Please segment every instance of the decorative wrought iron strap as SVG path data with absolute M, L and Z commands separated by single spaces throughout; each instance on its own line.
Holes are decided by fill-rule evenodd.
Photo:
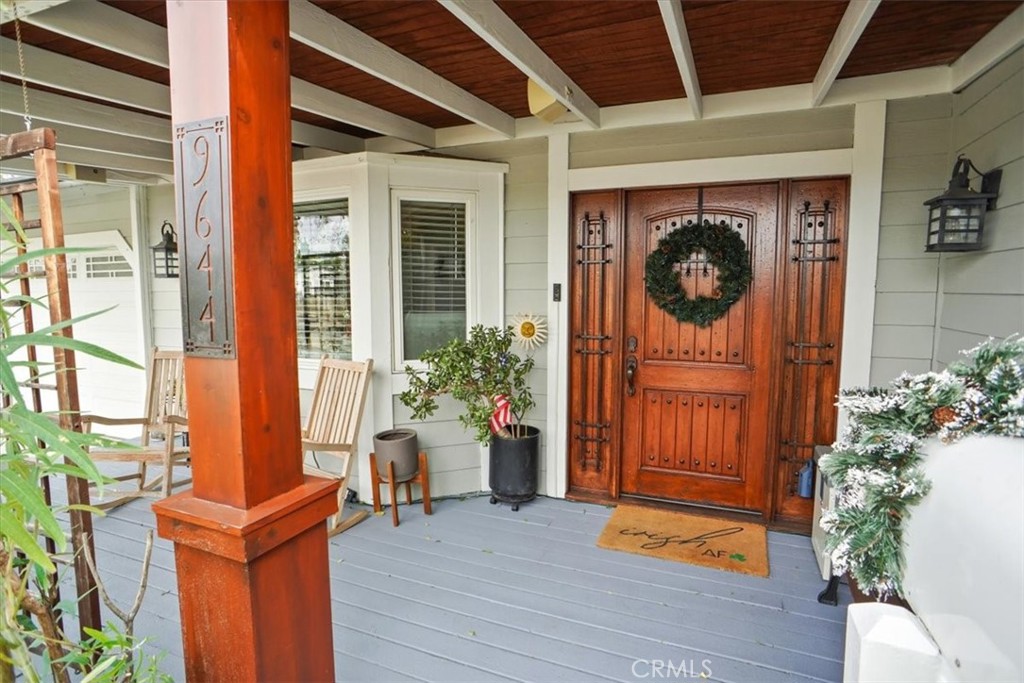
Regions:
M 804 358 L 804 352 L 809 349 L 824 350 L 835 348 L 835 344 L 831 342 L 821 343 L 789 341 L 786 346 L 796 351 L 793 355 L 787 354 L 786 360 L 795 365 L 831 365 L 835 362 L 831 359 Z M 804 288 L 801 287 L 801 294 Z M 801 305 L 804 303 L 801 298 Z
M 804 201 L 803 211 L 798 214 L 799 228 L 798 236 L 790 241 L 796 248 L 790 259 L 795 262 L 829 262 L 839 260 L 836 247 L 840 240 L 832 235 L 835 221 L 835 211 L 829 200 L 825 200 L 821 209 L 812 209 L 809 201 Z
M 613 246 L 608 241 L 608 223 L 603 211 L 595 218 L 587 211 L 577 227 L 575 246 L 578 256 L 575 260 L 579 272 L 581 317 L 580 329 L 573 336 L 573 352 L 579 356 L 580 378 L 578 392 L 579 419 L 573 419 L 573 438 L 577 443 L 579 467 L 585 471 L 592 463 L 597 473 L 603 469 L 602 445 L 610 440 L 610 423 L 603 413 L 605 409 L 604 395 L 605 387 L 605 357 L 611 354 L 611 339 L 605 329 L 605 285 L 608 265 L 613 262 L 609 252 Z M 596 405 L 597 415 L 587 415 L 586 411 L 590 405 Z
M 826 333 L 828 286 L 832 264 L 838 261 L 840 240 L 835 235 L 836 210 L 830 200 L 824 200 L 817 209 L 806 200 L 796 217 L 795 236 L 790 241 L 794 248 L 790 260 L 794 263 L 796 288 L 796 326 L 792 338 L 786 342 L 787 353 L 785 359 L 792 378 L 792 396 L 800 397 L 817 385 L 821 368 L 835 364 L 834 358 L 823 358 L 835 349 L 835 341 L 819 341 Z M 790 496 L 796 494 L 795 466 L 804 463 L 811 457 L 814 447 L 813 434 L 805 434 L 802 426 L 818 424 L 820 401 L 812 401 L 813 415 L 807 415 L 807 400 L 795 400 L 788 425 L 783 426 L 779 460 L 790 465 L 790 475 L 787 479 L 787 491 Z M 815 315 L 810 316 L 810 309 L 816 302 L 818 309 Z M 809 329 L 809 320 L 817 320 L 815 329 Z

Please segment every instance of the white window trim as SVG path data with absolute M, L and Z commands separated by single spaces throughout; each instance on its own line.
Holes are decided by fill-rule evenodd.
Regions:
M 351 190 L 347 187 L 340 187 L 336 188 L 324 188 L 312 190 L 298 190 L 293 192 L 293 221 L 294 219 L 294 205 L 311 202 L 335 200 L 345 200 L 349 201 L 350 237 L 351 242 L 352 223 L 351 218 Z M 306 358 L 298 358 L 298 367 L 300 375 L 300 386 L 307 386 L 301 382 L 306 381 L 311 388 L 313 384 L 315 374 L 319 367 L 320 359 Z M 294 234 L 292 240 L 294 252 Z
M 391 279 L 393 375 L 405 375 L 406 365 L 419 369 L 425 367 L 421 361 L 403 359 L 404 340 L 402 272 L 400 223 L 401 219 L 400 202 L 404 200 L 444 203 L 464 203 L 466 207 L 466 311 L 467 321 L 466 336 L 471 327 L 479 322 L 476 293 L 477 275 L 478 222 L 477 218 L 478 192 L 455 191 L 432 189 L 391 187 Z

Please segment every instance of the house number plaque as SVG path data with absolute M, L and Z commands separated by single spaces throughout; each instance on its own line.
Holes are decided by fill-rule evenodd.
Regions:
M 184 332 L 184 352 L 189 356 L 230 359 L 235 357 L 234 336 L 231 214 L 226 202 L 230 189 L 229 146 L 227 117 L 218 117 L 179 125 L 175 129 L 175 151 L 178 159 L 176 180 L 179 190 L 179 220 L 181 239 L 182 312 Z

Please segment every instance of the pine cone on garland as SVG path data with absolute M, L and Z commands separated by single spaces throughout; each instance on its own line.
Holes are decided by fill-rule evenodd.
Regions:
M 940 429 L 947 424 L 957 420 L 957 414 L 955 410 L 948 406 L 940 406 L 933 411 L 932 416 L 932 422 Z

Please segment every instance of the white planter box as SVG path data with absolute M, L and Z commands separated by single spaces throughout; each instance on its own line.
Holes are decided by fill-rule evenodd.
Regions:
M 849 681 L 1024 681 L 1024 452 L 1024 439 L 974 436 L 948 446 L 936 440 L 928 444 L 923 468 L 933 490 L 913 509 L 905 527 L 906 559 L 905 591 L 915 614 L 901 608 L 868 604 L 849 607 L 845 679 Z M 932 655 L 922 639 L 930 638 L 936 646 Z

